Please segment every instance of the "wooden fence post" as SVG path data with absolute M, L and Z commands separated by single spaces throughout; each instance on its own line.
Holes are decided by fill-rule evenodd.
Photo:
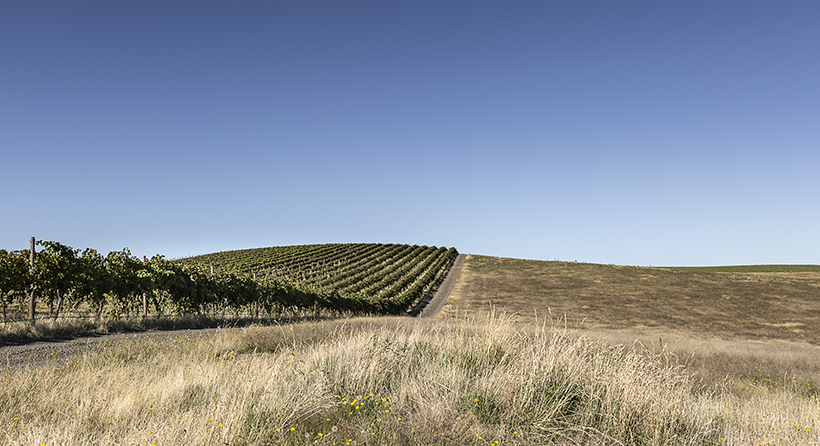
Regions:
M 34 327 L 35 325 L 35 308 L 36 304 L 35 287 L 34 281 L 33 279 L 30 287 L 29 306 L 29 321 L 31 326 Z M 35 262 L 35 237 L 30 237 L 30 270 L 32 274 L 34 274 Z
M 254 303 L 254 318 L 258 320 L 259 306 L 259 301 L 258 292 L 257 294 L 257 298 L 255 302 Z M 254 272 L 253 275 L 253 279 L 256 285 L 256 272 Z
M 144 321 L 147 318 L 148 308 L 147 293 L 144 292 L 142 295 L 142 299 L 143 313 L 142 317 Z M 145 255 L 143 257 L 143 264 L 147 263 L 147 259 Z
M 212 310 L 212 317 L 216 318 L 216 297 L 214 294 L 214 300 L 211 304 Z M 212 265 L 210 265 L 210 271 L 212 277 L 214 274 L 214 266 Z

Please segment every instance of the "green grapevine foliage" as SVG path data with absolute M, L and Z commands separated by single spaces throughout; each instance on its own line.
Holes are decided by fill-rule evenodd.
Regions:
M 272 315 L 285 311 L 330 311 L 339 314 L 405 314 L 438 285 L 459 253 L 453 248 L 392 244 L 320 244 L 239 250 L 209 254 L 170 261 L 159 255 L 141 260 L 133 256 L 127 248 L 104 256 L 91 248 L 80 251 L 57 242 L 39 241 L 43 248 L 35 257 L 35 268 L 29 268 L 27 251 L 6 252 L 0 249 L 0 299 L 5 319 L 6 306 L 32 286 L 49 306 L 49 314 L 56 319 L 61 307 L 85 308 L 99 318 L 106 309 L 111 314 L 136 314 L 141 306 L 147 313 L 149 305 L 158 316 L 164 313 L 199 314 L 251 311 L 258 315 L 260 311 Z

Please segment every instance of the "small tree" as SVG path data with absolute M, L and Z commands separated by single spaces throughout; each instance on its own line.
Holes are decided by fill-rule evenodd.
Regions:
M 277 317 L 283 301 L 281 295 L 285 293 L 278 280 L 265 277 L 267 278 L 257 280 L 257 284 L 259 292 L 259 299 L 260 305 L 270 318 L 275 311 Z
M 154 305 L 159 315 L 162 315 L 162 309 L 165 305 L 165 296 L 170 297 L 173 303 L 191 294 L 194 285 L 190 277 L 183 271 L 181 267 L 167 260 L 162 255 L 156 255 L 147 261 L 147 270 L 150 277 L 151 284 L 153 291 L 151 294 Z
M 29 286 L 30 282 L 28 251 L 14 251 L 9 253 L 4 250 L 0 250 L 0 300 L 2 303 L 3 323 L 7 323 L 7 304 L 10 304 L 15 294 L 20 293 L 24 293 Z
M 146 283 L 146 276 L 139 272 L 145 267 L 139 260 L 132 256 L 127 247 L 120 251 L 113 251 L 108 254 L 106 258 L 106 263 L 112 279 L 112 285 L 111 292 L 122 312 L 128 315 L 134 303 L 133 297 L 149 286 Z
M 174 301 L 177 311 L 181 313 L 194 312 L 201 314 L 205 312 L 208 304 L 214 302 L 215 298 L 216 283 L 212 280 L 210 275 L 207 275 L 196 268 L 191 268 L 187 267 L 180 270 L 174 289 L 171 293 L 174 297 Z
M 241 309 L 258 300 L 260 292 L 256 282 L 248 276 L 229 273 L 223 279 L 223 287 L 224 291 L 223 298 L 223 308 L 228 307 L 233 309 L 237 318 Z
M 80 257 L 81 271 L 77 283 L 77 293 L 88 303 L 90 308 L 95 310 L 98 322 L 101 318 L 106 298 L 106 294 L 111 292 L 113 285 L 113 281 L 106 264 L 106 260 L 102 255 L 92 248 L 87 248 Z
M 40 241 L 36 243 L 44 248 L 35 258 L 35 276 L 40 289 L 44 290 L 49 308 L 49 313 L 56 320 L 62 307 L 65 295 L 76 286 L 80 272 L 81 264 L 77 256 L 78 250 L 55 241 Z M 57 305 L 55 312 L 54 307 L 55 299 Z

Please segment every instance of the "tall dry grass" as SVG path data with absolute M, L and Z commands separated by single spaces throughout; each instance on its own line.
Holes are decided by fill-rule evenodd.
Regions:
M 816 346 L 782 341 L 775 342 L 703 339 L 684 336 L 661 339 L 631 330 L 613 331 L 589 331 L 584 334 L 614 344 L 630 345 L 636 351 L 677 364 L 684 364 L 692 385 L 692 404 L 703 417 L 712 417 L 721 434 L 718 438 L 720 444 L 762 445 L 783 444 L 820 445 L 820 409 L 818 385 L 820 381 L 820 350 Z
M 502 444 L 757 444 L 757 440 L 778 444 L 816 444 L 820 438 L 811 420 L 820 420 L 817 397 L 756 389 L 745 395 L 693 394 L 692 381 L 680 366 L 633 350 L 586 339 L 563 329 L 545 326 L 526 331 L 499 317 L 484 322 L 382 318 L 292 325 L 221 330 L 211 337 L 121 343 L 117 349 L 87 354 L 66 364 L 13 371 L 0 378 L 0 443 L 13 445 L 194 444 L 266 445 L 285 444 L 472 444 L 479 445 Z M 779 405 L 776 417 L 764 410 L 771 403 Z

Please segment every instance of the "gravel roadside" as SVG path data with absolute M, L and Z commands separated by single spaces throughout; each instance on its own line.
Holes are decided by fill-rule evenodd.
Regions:
M 132 342 L 138 339 L 143 340 L 165 338 L 170 340 L 195 338 L 215 333 L 226 328 L 205 328 L 201 329 L 153 330 L 78 337 L 69 339 L 63 338 L 44 341 L 0 345 L 0 373 L 11 373 L 25 367 L 42 367 L 52 364 L 56 365 L 86 353 L 114 348 L 124 342 Z

